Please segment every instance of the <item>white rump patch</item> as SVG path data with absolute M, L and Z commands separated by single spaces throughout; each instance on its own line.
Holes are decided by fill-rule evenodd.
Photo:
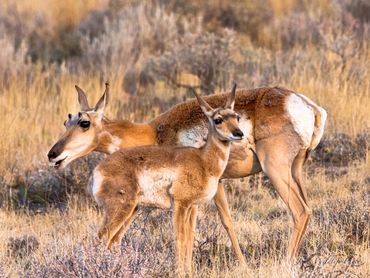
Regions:
M 287 99 L 286 108 L 289 115 L 295 131 L 296 131 L 304 143 L 304 147 L 309 147 L 311 144 L 313 133 L 314 132 L 315 116 L 313 109 L 305 103 L 303 99 L 298 96 L 292 93 Z
M 208 130 L 207 126 L 199 125 L 186 130 L 181 131 L 178 135 L 178 140 L 180 144 L 180 145 L 184 146 L 193 147 L 199 148 L 205 145 L 208 132 Z
M 99 172 L 98 167 L 94 169 L 93 174 L 92 195 L 93 193 L 94 198 L 99 205 L 98 197 L 97 199 L 97 194 L 98 194 L 101 188 L 101 187 L 104 177 L 104 176 Z
M 320 125 L 315 124 L 314 135 L 314 136 L 311 143 L 311 149 L 314 149 L 319 143 L 323 135 L 327 117 L 327 113 L 326 110 L 319 106 L 307 97 L 301 94 L 299 94 L 302 98 L 317 109 L 320 114 L 321 121 Z
M 169 169 L 159 169 L 157 170 L 143 170 L 138 176 L 138 182 L 141 193 L 140 200 L 140 205 L 145 206 L 153 207 L 157 207 L 165 209 L 171 209 L 171 197 L 169 193 L 169 190 L 172 184 L 176 177 L 176 171 Z

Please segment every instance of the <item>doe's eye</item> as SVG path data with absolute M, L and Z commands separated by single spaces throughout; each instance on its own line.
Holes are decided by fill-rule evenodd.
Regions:
M 82 121 L 79 123 L 80 127 L 81 127 L 85 129 L 90 127 L 90 121 Z
M 214 121 L 215 124 L 218 125 L 222 123 L 223 121 L 223 119 L 221 118 L 216 118 Z
M 237 117 L 237 121 L 239 122 L 241 118 L 238 114 Z

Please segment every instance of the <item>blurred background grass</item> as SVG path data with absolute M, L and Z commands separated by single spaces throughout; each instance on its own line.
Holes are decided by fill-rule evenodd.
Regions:
M 236 2 L 218 1 L 151 1 L 147 2 L 110 0 L 66 1 L 2 1 L 0 12 L 0 43 L 2 51 L 0 55 L 0 112 L 2 133 L 0 143 L 1 158 L 0 169 L 29 168 L 46 161 L 45 153 L 63 128 L 61 124 L 67 113 L 78 110 L 73 85 L 78 84 L 88 92 L 90 100 L 94 101 L 103 92 L 102 83 L 108 79 L 112 85 L 112 96 L 108 111 L 109 116 L 139 121 L 151 119 L 161 111 L 186 98 L 186 86 L 190 85 L 201 88 L 205 93 L 213 93 L 228 88 L 234 79 L 241 87 L 256 87 L 270 85 L 284 86 L 306 94 L 328 110 L 329 115 L 327 131 L 343 131 L 353 137 L 369 128 L 368 109 L 370 104 L 369 45 L 369 7 L 368 1 L 300 1 L 296 0 L 276 1 L 240 1 Z
M 310 185 L 313 201 L 319 209 L 329 205 L 329 199 L 342 194 L 343 201 L 332 209 L 352 215 L 346 204 L 365 217 L 360 222 L 364 227 L 360 232 L 362 241 L 353 243 L 354 253 L 344 252 L 336 242 L 332 247 L 347 258 L 369 261 L 369 227 L 366 220 L 369 215 L 369 188 L 370 69 L 370 2 L 365 0 L 307 0 L 222 1 L 170 0 L 148 1 L 108 0 L 58 1 L 54 0 L 16 1 L 0 1 L 0 159 L 0 202 L 3 207 L 25 206 L 69 199 L 72 191 L 85 187 L 89 172 L 96 163 L 96 156 L 76 162 L 63 172 L 48 169 L 46 153 L 64 129 L 62 124 L 68 114 L 79 111 L 74 83 L 87 90 L 90 103 L 94 103 L 103 92 L 103 84 L 107 79 L 111 84 L 111 96 L 106 115 L 111 118 L 124 118 L 138 122 L 147 121 L 189 96 L 188 86 L 198 88 L 207 94 L 226 90 L 235 79 L 239 87 L 284 86 L 308 96 L 328 111 L 328 122 L 324 139 L 314 154 L 308 173 L 309 181 L 318 170 L 320 179 Z M 239 227 L 256 227 L 248 235 L 253 238 L 259 227 L 272 227 L 270 222 L 256 221 L 253 217 L 274 213 L 275 207 L 261 213 L 257 194 L 268 200 L 272 190 L 266 188 L 262 176 L 245 180 L 253 184 L 248 195 L 231 190 L 229 197 L 238 205 L 233 207 Z M 285 246 L 287 219 L 282 218 L 284 244 L 273 250 L 261 251 L 264 237 L 254 238 L 256 247 L 262 255 L 253 262 L 253 275 L 261 274 L 257 266 L 262 265 L 262 271 L 281 268 L 280 262 Z M 343 245 L 347 238 L 342 231 L 353 230 L 354 236 L 358 238 L 357 223 L 330 216 L 336 228 L 325 238 L 314 237 L 306 243 L 305 252 L 309 252 L 308 243 L 323 244 L 335 238 Z M 63 217 L 74 221 L 86 212 L 95 220 L 98 212 L 89 204 L 79 209 L 64 203 L 67 213 Z M 31 221 L 28 214 L 15 215 L 12 210 L 2 216 L 5 226 L 12 227 L 17 223 Z M 11 258 L 6 257 L 8 269 L 24 271 L 29 261 L 22 259 L 20 266 L 15 267 Z M 328 228 L 320 214 L 315 214 L 317 230 Z M 257 205 L 247 209 L 253 214 L 250 219 L 242 213 L 246 202 Z M 219 264 L 213 269 L 209 264 L 199 272 L 216 274 Z M 47 231 L 34 228 L 37 238 L 45 238 Z M 368 265 L 360 264 L 358 273 L 364 274 Z M 46 227 L 52 229 L 52 222 L 44 218 Z M 4 232 L 1 236 L 6 243 L 10 233 Z M 77 232 L 82 239 L 87 230 L 83 229 Z M 60 245 L 55 241 L 55 248 L 63 249 L 67 243 Z M 214 229 L 212 222 L 204 230 Z M 352 194 L 353 187 L 354 200 L 345 198 Z M 313 274 L 304 268 L 308 276 Z M 333 189 L 338 194 L 330 195 Z

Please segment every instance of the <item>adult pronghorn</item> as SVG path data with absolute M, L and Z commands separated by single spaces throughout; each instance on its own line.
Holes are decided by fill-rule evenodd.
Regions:
M 129 226 L 139 205 L 169 209 L 174 206 L 174 222 L 176 233 L 176 253 L 178 271 L 189 273 L 191 269 L 192 253 L 197 211 L 197 205 L 214 197 L 218 187 L 218 182 L 227 165 L 232 141 L 242 141 L 244 134 L 238 127 L 239 115 L 233 111 L 234 106 L 236 85 L 233 89 L 225 105 L 221 108 L 213 109 L 202 98 L 194 92 L 204 114 L 209 120 L 208 136 L 206 144 L 201 148 L 173 146 L 142 146 L 120 150 L 109 156 L 95 168 L 90 183 L 95 200 L 103 208 L 105 217 L 99 233 L 99 238 L 105 238 L 108 248 L 114 242 L 120 239 Z
M 241 115 L 240 128 L 246 134 L 250 134 L 250 140 L 244 139 L 240 142 L 232 145 L 228 164 L 221 178 L 240 178 L 263 171 L 271 180 L 277 191 L 292 213 L 294 225 L 287 252 L 287 260 L 292 262 L 297 253 L 311 213 L 307 200 L 307 196 L 303 181 L 302 172 L 305 161 L 311 150 L 317 146 L 323 134 L 327 114 L 325 110 L 303 95 L 283 88 L 276 87 L 272 88 L 268 87 L 248 90 L 242 88 L 236 92 L 235 111 Z M 110 154 L 122 148 L 143 145 L 177 145 L 198 147 L 202 146 L 207 135 L 207 120 L 195 100 L 189 100 L 179 104 L 159 116 L 149 123 L 145 124 L 139 124 L 126 121 L 110 121 L 104 118 L 96 110 L 89 107 L 85 93 L 76 85 L 81 112 L 75 115 L 69 115 L 65 125 L 67 130 L 53 147 L 48 154 L 49 160 L 57 167 L 64 167 L 73 160 L 86 155 L 94 151 L 98 151 Z M 240 263 L 244 264 L 245 260 L 237 241 L 223 185 L 220 183 L 214 200 L 223 224 L 230 238 Z M 221 93 L 204 98 L 211 106 L 218 107 L 225 101 L 227 94 Z M 98 103 L 96 107 L 106 100 L 106 91 Z M 248 142 L 254 142 L 254 149 L 248 147 Z

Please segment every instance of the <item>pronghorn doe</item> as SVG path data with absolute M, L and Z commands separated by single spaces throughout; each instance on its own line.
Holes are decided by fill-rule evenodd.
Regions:
M 218 187 L 218 182 L 227 165 L 232 141 L 241 141 L 244 135 L 238 126 L 240 116 L 233 110 L 235 98 L 235 84 L 224 107 L 214 109 L 200 96 L 195 92 L 196 97 L 203 112 L 209 120 L 209 131 L 206 143 L 202 148 L 170 146 L 141 146 L 118 151 L 111 155 L 99 164 L 94 170 L 90 184 L 94 198 L 104 211 L 104 221 L 99 233 L 99 238 L 105 238 L 107 247 L 121 238 L 131 222 L 138 207 L 145 206 L 167 209 L 174 207 L 174 223 L 176 231 L 176 252 L 177 264 L 179 273 L 191 271 L 192 251 L 198 204 L 213 199 Z
M 236 94 L 235 110 L 241 117 L 239 125 L 241 130 L 250 136 L 250 141 L 246 138 L 239 142 L 232 143 L 229 161 L 222 178 L 242 178 L 263 171 L 270 179 L 281 197 L 291 212 L 294 221 L 291 238 L 287 251 L 287 259 L 292 262 L 298 252 L 311 212 L 309 205 L 303 177 L 303 166 L 309 154 L 319 143 L 323 135 L 327 115 L 325 110 L 303 95 L 284 88 L 276 87 L 264 87 L 255 89 L 239 89 Z M 94 108 L 90 108 L 85 94 L 82 89 L 76 86 L 80 108 L 80 113 L 69 116 L 65 124 L 67 130 L 52 148 L 48 154 L 49 160 L 57 167 L 64 167 L 73 160 L 95 151 L 111 154 L 119 149 L 135 146 L 148 145 L 171 145 L 201 147 L 208 132 L 207 125 L 207 120 L 195 100 L 188 100 L 173 107 L 148 123 L 140 124 L 124 120 L 111 121 L 98 115 Z M 214 200 L 223 224 L 230 238 L 240 263 L 245 265 L 245 260 L 237 241 L 223 185 L 220 183 Z M 220 107 L 225 101 L 229 94 L 221 93 L 205 97 L 206 101 L 213 107 Z M 108 92 L 106 87 L 106 91 L 99 102 L 104 100 Z M 255 148 L 251 150 L 249 142 L 254 142 Z

